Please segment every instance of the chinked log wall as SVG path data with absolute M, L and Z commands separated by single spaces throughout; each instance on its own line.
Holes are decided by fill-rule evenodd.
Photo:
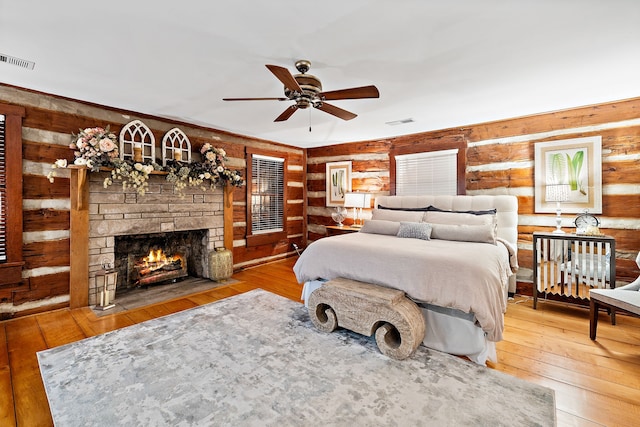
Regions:
M 23 121 L 23 253 L 25 264 L 21 286 L 0 289 L 0 319 L 69 306 L 69 282 L 70 248 L 69 237 L 70 209 L 69 170 L 59 170 L 58 176 L 52 184 L 46 178 L 52 163 L 59 158 L 73 159 L 73 152 L 68 148 L 72 133 L 77 133 L 80 128 L 109 125 L 117 134 L 123 125 L 138 118 L 153 130 L 158 145 L 166 131 L 177 126 L 191 139 L 193 153 L 197 153 L 205 142 L 225 149 L 229 157 L 228 166 L 246 173 L 245 148 L 252 147 L 280 153 L 288 159 L 288 184 L 286 210 L 288 235 L 286 240 L 271 244 L 249 247 L 245 244 L 246 220 L 246 187 L 236 188 L 233 193 L 233 245 L 234 265 L 236 269 L 273 260 L 292 253 L 291 242 L 305 246 L 304 196 L 305 151 L 301 149 L 212 129 L 185 124 L 137 113 L 104 107 L 0 84 L 0 102 L 26 107 L 26 115 Z
M 325 163 L 352 160 L 353 190 L 389 194 L 389 151 L 395 146 L 433 142 L 455 135 L 463 135 L 467 142 L 466 165 L 466 194 L 515 194 L 519 200 L 519 261 L 521 268 L 518 274 L 518 292 L 531 294 L 532 231 L 552 231 L 554 224 L 553 214 L 535 214 L 534 209 L 534 143 L 590 136 L 602 136 L 602 170 L 603 198 L 602 231 L 616 238 L 616 277 L 622 281 L 632 280 L 640 274 L 634 261 L 640 247 L 640 114 L 640 98 L 554 112 L 380 140 L 314 148 L 307 151 L 308 172 L 308 216 L 309 240 L 315 240 L 325 235 L 324 225 L 333 224 L 329 209 L 325 208 Z M 571 221 L 575 214 L 565 214 L 565 222 Z

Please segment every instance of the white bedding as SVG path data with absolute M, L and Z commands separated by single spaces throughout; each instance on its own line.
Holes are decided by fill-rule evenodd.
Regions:
M 318 240 L 309 245 L 295 264 L 294 271 L 300 283 L 321 279 L 329 280 L 340 277 L 401 289 L 411 298 L 417 301 L 460 310 L 466 313 L 473 313 L 489 341 L 501 341 L 503 332 L 508 280 L 511 274 L 508 249 L 502 244 L 473 243 L 442 240 L 424 240 L 366 233 L 353 233 Z

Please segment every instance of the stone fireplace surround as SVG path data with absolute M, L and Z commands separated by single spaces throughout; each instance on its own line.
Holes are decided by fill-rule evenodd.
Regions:
M 145 195 L 140 195 L 133 189 L 123 190 L 118 180 L 105 189 L 102 182 L 109 172 L 87 174 L 89 191 L 88 198 L 88 304 L 94 306 L 97 302 L 96 273 L 102 269 L 103 262 L 115 264 L 115 236 L 163 233 L 191 230 L 205 230 L 203 254 L 207 254 L 216 248 L 224 247 L 224 192 L 222 188 L 204 191 L 198 188 L 188 187 L 184 190 L 184 196 L 175 193 L 173 185 L 167 182 L 163 175 L 150 175 L 149 187 Z M 202 260 L 202 277 L 208 277 L 208 256 Z

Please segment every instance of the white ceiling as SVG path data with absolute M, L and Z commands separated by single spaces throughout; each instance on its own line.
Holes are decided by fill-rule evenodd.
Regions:
M 0 0 L 0 53 L 36 62 L 33 71 L 0 62 L 0 82 L 109 106 L 165 117 L 301 147 L 310 147 L 408 134 L 640 96 L 640 1 L 636 0 L 346 0 L 292 1 L 192 0 L 174 1 Z M 310 72 L 321 79 L 325 91 L 375 84 L 380 92 L 380 99 L 331 101 L 335 105 L 359 115 L 348 122 L 314 109 L 297 111 L 287 122 L 272 122 L 292 101 L 223 102 L 222 97 L 282 97 L 283 86 L 263 65 L 270 64 L 285 66 L 295 73 L 294 61 L 305 58 L 313 62 Z M 385 122 L 413 118 L 413 123 L 391 126 Z

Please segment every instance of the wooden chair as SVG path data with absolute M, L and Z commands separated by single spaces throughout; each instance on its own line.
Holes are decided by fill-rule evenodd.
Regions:
M 600 307 L 604 307 L 610 312 L 612 325 L 616 324 L 615 315 L 615 311 L 621 311 L 636 316 L 640 316 L 640 276 L 635 281 L 625 286 L 613 289 L 592 289 L 589 294 L 590 298 L 590 339 L 595 341 L 598 318 L 598 314 Z M 640 251 L 635 261 L 640 268 Z

